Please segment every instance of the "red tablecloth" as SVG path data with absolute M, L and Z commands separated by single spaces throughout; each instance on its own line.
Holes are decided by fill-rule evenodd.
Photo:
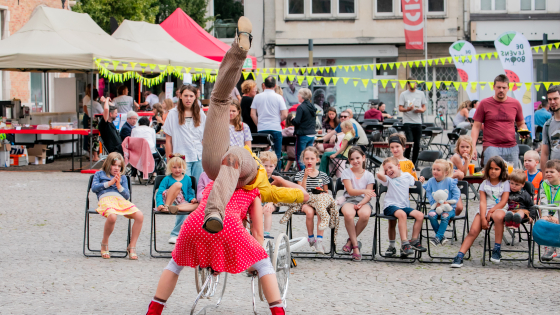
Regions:
M 26 129 L 19 130 L 13 129 L 0 129 L 0 134 L 41 134 L 64 135 L 81 135 L 85 136 L 90 134 L 90 130 L 88 129 L 59 130 L 53 129 L 48 130 Z M 93 129 L 93 134 L 99 134 L 99 131 L 97 129 Z

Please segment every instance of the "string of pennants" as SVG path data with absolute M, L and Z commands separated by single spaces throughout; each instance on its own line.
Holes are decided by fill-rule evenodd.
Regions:
M 467 88 L 476 89 L 478 85 L 483 91 L 486 86 L 488 86 L 493 89 L 494 82 L 476 81 L 469 82 L 447 81 L 433 81 L 411 80 L 381 79 L 369 79 L 342 77 L 305 76 L 287 75 L 276 75 L 272 74 L 272 76 L 277 77 L 281 83 L 284 83 L 287 78 L 291 83 L 295 80 L 300 86 L 305 80 L 310 85 L 316 81 L 323 80 L 326 85 L 336 85 L 340 80 L 343 84 L 347 84 L 350 82 L 355 86 L 361 83 L 366 89 L 371 82 L 374 85 L 380 84 L 385 89 L 389 83 L 395 89 L 398 83 L 402 89 L 405 89 L 406 83 L 409 82 L 413 86 L 425 83 L 427 89 L 431 90 L 434 84 L 438 90 L 442 87 L 448 89 L 454 87 L 457 91 L 461 87 L 465 90 L 469 89 Z M 560 85 L 560 82 L 510 82 L 509 85 L 510 91 L 516 86 L 520 89 L 524 84 L 529 91 L 533 86 L 538 93 L 542 84 L 547 91 L 550 85 Z M 256 78 L 255 73 L 249 72 L 243 72 L 244 79 L 248 79 L 250 75 L 254 79 Z M 263 79 L 270 74 L 261 73 Z
M 245 79 L 251 74 L 255 79 L 257 75 L 267 76 L 275 74 L 279 76 L 281 81 L 285 81 L 281 77 L 296 77 L 300 84 L 305 80 L 310 81 L 309 77 L 323 78 L 326 82 L 331 79 L 335 85 L 339 78 L 346 83 L 352 79 L 356 87 L 356 80 L 361 80 L 366 87 L 368 79 L 364 79 L 333 77 L 312 76 L 313 73 L 320 74 L 328 73 L 343 69 L 347 72 L 354 71 L 381 69 L 385 70 L 403 67 L 425 67 L 427 62 L 428 66 L 437 65 L 453 64 L 453 59 L 463 62 L 467 59 L 472 62 L 472 58 L 484 60 L 494 58 L 498 60 L 499 56 L 497 52 L 485 53 L 465 56 L 447 57 L 409 61 L 371 64 L 345 65 L 318 67 L 284 68 L 257 68 L 255 72 L 242 72 Z M 163 82 L 168 74 L 172 74 L 182 79 L 185 73 L 196 72 L 192 74 L 193 80 L 197 80 L 204 75 L 207 82 L 215 82 L 218 73 L 218 69 L 197 68 L 132 62 L 124 62 L 113 60 L 94 58 L 94 61 L 101 75 L 109 79 L 110 82 L 122 82 L 133 77 L 137 80 L 141 81 L 143 85 L 151 86 Z M 560 42 L 552 44 L 535 46 L 530 47 L 536 52 L 555 49 L 560 49 Z M 446 87 L 449 88 L 450 84 L 456 87 L 457 90 L 459 86 L 466 86 L 467 82 L 436 81 L 436 85 L 447 82 Z M 146 78 L 137 71 L 153 73 L 155 69 L 160 73 L 157 77 L 151 78 Z M 112 65 L 115 72 L 120 64 L 124 72 L 130 66 L 130 71 L 122 73 L 115 73 L 108 69 Z M 529 84 L 536 85 L 536 83 L 529 82 L 521 84 Z M 382 81 L 403 81 L 401 80 L 379 80 Z M 476 86 L 479 82 L 470 82 Z M 396 82 L 390 83 L 395 86 Z M 371 79 L 372 82 L 377 80 Z

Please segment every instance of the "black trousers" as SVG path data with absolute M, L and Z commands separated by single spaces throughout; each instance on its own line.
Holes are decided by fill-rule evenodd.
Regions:
M 420 146 L 420 142 L 422 135 L 422 124 L 412 124 L 406 123 L 402 125 L 408 142 L 413 142 L 414 144 L 412 150 L 412 159 L 410 155 L 411 151 L 411 148 L 406 148 L 404 152 L 404 156 L 409 159 L 410 159 L 415 165 L 419 154 Z

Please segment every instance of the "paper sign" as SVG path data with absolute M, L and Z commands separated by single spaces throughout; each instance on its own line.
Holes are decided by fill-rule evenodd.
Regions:
M 188 84 L 192 84 L 192 77 L 191 73 L 186 73 L 185 75 L 184 73 L 183 79 L 183 83 L 184 85 Z
M 168 99 L 173 99 L 173 96 L 174 82 L 166 82 L 165 85 L 165 98 Z

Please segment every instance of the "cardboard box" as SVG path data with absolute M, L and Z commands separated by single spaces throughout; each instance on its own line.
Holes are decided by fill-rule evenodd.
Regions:
M 31 162 L 31 157 L 37 157 L 40 159 L 45 159 L 46 161 L 47 155 L 48 146 L 44 144 L 36 144 L 31 148 L 27 149 L 29 157 L 30 157 L 30 164 L 34 164 L 32 163 Z
M 29 164 L 32 165 L 41 165 L 46 164 L 46 157 L 36 156 L 31 156 L 30 154 L 29 159 Z
M 27 155 L 23 154 L 10 154 L 10 164 L 14 166 L 24 166 L 28 165 L 28 159 Z
M 7 145 L 5 145 L 1 148 L 0 149 L 0 168 L 10 167 L 10 157 L 9 150 L 7 150 Z

